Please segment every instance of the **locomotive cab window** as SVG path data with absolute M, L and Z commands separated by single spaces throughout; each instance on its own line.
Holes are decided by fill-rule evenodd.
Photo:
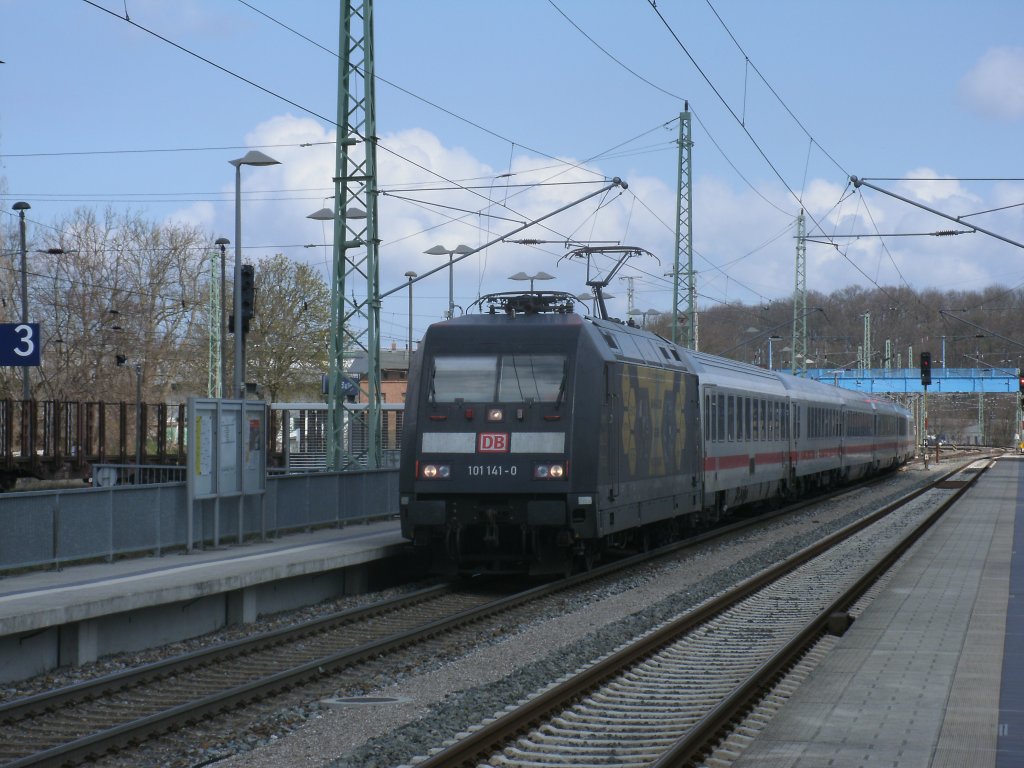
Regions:
M 488 402 L 492 400 L 496 389 L 498 356 L 482 355 L 446 355 L 435 357 L 430 393 L 433 402 L 455 402 L 459 400 L 470 402 Z
M 552 402 L 564 397 L 567 372 L 565 355 L 549 354 L 516 354 L 502 356 L 499 380 L 498 401 L 503 402 L 521 402 L 525 401 Z
M 567 360 L 566 355 L 552 354 L 510 354 L 506 355 L 438 355 L 434 357 L 430 394 L 431 402 L 449 403 L 458 401 L 469 402 L 557 402 L 566 396 Z

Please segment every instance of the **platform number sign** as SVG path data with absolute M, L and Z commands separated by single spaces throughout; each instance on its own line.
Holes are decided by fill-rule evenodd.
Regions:
M 7 366 L 40 366 L 40 340 L 38 323 L 0 323 L 0 365 Z

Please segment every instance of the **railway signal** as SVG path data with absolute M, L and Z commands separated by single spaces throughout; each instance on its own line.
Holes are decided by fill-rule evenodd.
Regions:
M 241 291 L 242 313 L 243 319 L 247 321 L 255 316 L 255 270 L 253 265 L 242 265 L 241 272 Z M 243 328 L 247 331 L 247 322 Z
M 240 291 L 242 314 L 242 334 L 248 334 L 250 329 L 250 321 L 255 315 L 255 267 L 247 264 L 241 267 Z M 232 313 L 228 320 L 228 331 L 233 334 L 235 330 L 235 319 Z
M 922 352 L 920 355 L 920 376 L 922 385 L 927 386 L 931 384 L 931 356 L 929 352 Z M 1024 378 L 1022 378 L 1022 391 L 1024 391 Z

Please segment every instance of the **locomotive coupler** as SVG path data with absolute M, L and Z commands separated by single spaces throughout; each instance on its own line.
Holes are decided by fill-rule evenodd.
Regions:
M 461 550 L 461 526 L 456 522 L 449 522 L 445 531 L 445 547 L 448 558 L 458 561 Z
M 499 544 L 499 531 L 497 521 L 497 514 L 496 510 L 492 508 L 483 510 L 482 515 L 484 523 L 483 543 L 488 546 L 496 548 Z

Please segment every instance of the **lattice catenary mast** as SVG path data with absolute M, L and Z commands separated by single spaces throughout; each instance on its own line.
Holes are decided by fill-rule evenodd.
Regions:
M 222 393 L 221 380 L 221 334 L 222 312 L 219 276 L 220 263 L 219 254 L 211 251 L 210 262 L 208 329 L 209 348 L 208 361 L 209 367 L 207 397 L 220 397 Z
M 339 39 L 339 51 L 333 254 L 331 296 L 331 323 L 329 343 L 327 467 L 335 470 L 358 467 L 377 468 L 381 462 L 380 425 L 379 322 L 379 289 L 376 140 L 372 5 L 371 0 L 348 0 L 342 3 Z M 356 346 L 366 352 L 367 370 L 364 393 L 367 405 L 362 414 L 366 438 L 365 459 L 352 448 L 351 435 L 345 440 L 346 414 L 342 381 L 345 370 L 346 351 L 350 356 Z M 346 282 L 361 275 L 366 277 L 365 299 L 360 301 L 355 298 L 356 285 Z M 349 411 L 347 415 L 353 417 L 359 412 Z
M 797 220 L 797 235 L 795 281 L 795 287 L 793 299 L 792 355 L 791 368 L 794 375 L 802 374 L 806 376 L 807 332 L 807 301 L 806 278 L 806 243 L 805 220 L 803 210 L 801 210 Z
M 688 102 L 684 102 L 684 110 L 679 117 L 679 159 L 677 183 L 678 190 L 673 277 L 673 302 L 672 341 L 695 351 L 698 347 L 695 274 L 693 267 L 692 232 L 692 163 L 691 117 L 688 107 Z M 686 329 L 685 340 L 681 339 L 678 327 L 681 315 L 686 318 Z M 681 256 L 686 260 L 685 271 L 681 271 Z

